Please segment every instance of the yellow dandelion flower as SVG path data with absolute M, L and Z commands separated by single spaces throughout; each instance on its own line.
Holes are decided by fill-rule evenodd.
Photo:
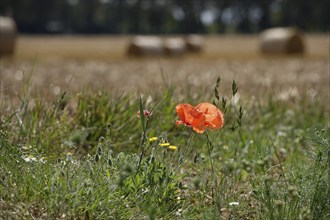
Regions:
M 171 145 L 168 143 L 160 143 L 159 145 L 163 147 L 166 147 Z
M 170 145 L 168 148 L 171 150 L 177 150 L 177 147 L 173 145 Z
M 152 137 L 148 139 L 150 142 L 153 142 L 158 140 L 158 137 Z

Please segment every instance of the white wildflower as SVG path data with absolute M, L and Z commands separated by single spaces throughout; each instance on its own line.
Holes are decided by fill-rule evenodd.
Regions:
M 230 201 L 229 206 L 238 206 L 239 204 L 239 202 L 231 202 Z

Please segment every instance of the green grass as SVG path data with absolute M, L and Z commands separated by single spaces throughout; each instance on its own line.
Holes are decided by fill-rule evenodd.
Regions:
M 328 219 L 330 215 L 330 190 L 329 186 L 330 158 L 330 140 L 329 113 L 321 99 L 312 101 L 306 96 L 295 102 L 278 101 L 271 96 L 265 101 L 251 101 L 247 96 L 236 102 L 232 102 L 238 86 L 233 82 L 232 96 L 222 96 L 221 83 L 217 81 L 214 88 L 189 88 L 195 91 L 206 91 L 197 96 L 192 96 L 190 92 L 179 94 L 175 87 L 164 88 L 161 94 L 151 94 L 137 98 L 136 94 L 116 95 L 103 91 L 85 91 L 69 96 L 65 91 L 54 101 L 31 95 L 28 89 L 23 89 L 20 106 L 9 106 L 8 102 L 0 102 L 0 216 L 5 219 L 76 219 L 221 219 Z M 175 127 L 176 114 L 174 106 L 183 102 L 194 104 L 202 102 L 213 102 L 224 111 L 225 125 L 221 131 L 210 131 L 206 134 L 196 134 L 189 127 Z M 137 118 L 137 112 L 143 112 L 143 108 L 152 111 L 152 116 Z M 179 147 L 174 151 L 158 145 L 165 142 Z M 149 141 L 149 137 L 158 137 L 157 141 Z

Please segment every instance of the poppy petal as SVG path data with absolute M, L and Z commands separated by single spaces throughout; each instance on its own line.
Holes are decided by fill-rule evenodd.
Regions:
M 178 126 L 182 124 L 184 124 L 181 120 L 177 120 L 176 122 L 176 126 Z
M 176 106 L 176 111 L 179 117 L 184 124 L 194 127 L 201 127 L 204 125 L 205 121 L 205 116 L 202 112 L 198 111 L 195 107 L 189 104 L 180 104 Z
M 195 107 L 189 104 L 180 104 L 176 106 L 176 111 L 178 115 L 180 120 L 176 120 L 176 125 L 184 124 L 184 125 L 193 127 L 191 128 L 198 133 L 203 133 L 207 128 L 214 129 L 219 129 L 223 127 L 224 121 L 223 115 L 221 111 L 214 105 L 210 103 L 200 103 Z
M 197 128 L 198 127 L 193 127 L 193 130 L 196 131 L 196 132 L 201 134 L 204 133 L 205 129 L 205 127 L 201 127 Z
M 178 115 L 181 120 L 181 122 L 178 122 L 177 120 L 176 124 L 178 125 L 182 123 L 188 126 L 191 126 L 196 132 L 200 133 L 204 132 L 205 129 L 203 128 L 205 123 L 205 115 L 193 106 L 189 104 L 180 104 L 176 106 L 176 111 Z
M 214 105 L 210 103 L 201 103 L 195 107 L 197 108 L 197 109 L 204 113 L 206 118 L 205 125 L 207 127 L 209 127 L 213 129 L 219 129 L 223 127 L 224 121 L 222 112 Z

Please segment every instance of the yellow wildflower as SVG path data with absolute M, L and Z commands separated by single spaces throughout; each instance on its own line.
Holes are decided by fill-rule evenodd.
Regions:
M 171 145 L 168 143 L 160 143 L 159 145 L 163 147 L 166 147 Z
M 173 145 L 170 145 L 168 148 L 172 150 L 177 150 L 177 147 Z
M 158 139 L 158 137 L 152 137 L 148 139 L 150 142 L 157 141 Z

